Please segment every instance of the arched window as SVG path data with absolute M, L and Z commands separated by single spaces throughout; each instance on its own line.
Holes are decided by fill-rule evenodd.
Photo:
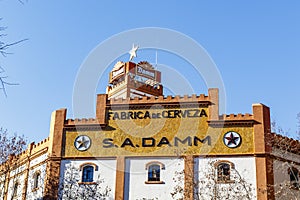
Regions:
M 40 172 L 36 172 L 34 175 L 33 180 L 33 189 L 37 189 L 39 186 L 40 179 L 41 175 Z
M 290 182 L 292 187 L 298 189 L 300 188 L 299 177 L 299 170 L 293 167 L 292 166 L 289 170 Z
M 82 170 L 82 182 L 93 182 L 94 171 L 94 167 L 89 165 L 85 166 L 84 166 Z
M 221 183 L 226 183 L 234 181 L 230 179 L 231 171 L 233 168 L 234 170 L 234 164 L 228 161 L 219 161 L 215 163 L 215 167 L 217 172 L 217 181 Z
M 13 187 L 13 190 L 12 197 L 16 197 L 17 195 L 19 184 L 20 183 L 16 182 Z
M 148 171 L 148 181 L 160 181 L 160 166 L 161 165 L 153 164 L 149 166 Z
M 146 182 L 147 183 L 164 183 L 161 180 L 161 170 L 166 168 L 165 167 L 164 164 L 163 164 L 159 162 L 151 162 L 147 164 L 146 165 L 146 169 L 148 173 L 148 178 Z
M 81 179 L 81 183 L 91 182 L 95 181 L 93 180 L 94 175 L 94 171 L 98 171 L 98 167 L 97 165 L 93 163 L 87 162 L 88 163 L 84 163 L 80 165 L 80 171 L 82 171 Z

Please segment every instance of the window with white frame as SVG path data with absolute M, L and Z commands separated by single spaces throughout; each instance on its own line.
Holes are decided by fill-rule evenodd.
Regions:
M 97 171 L 98 171 L 98 166 L 96 164 L 92 163 L 85 163 L 80 166 L 80 171 L 82 171 L 81 179 L 81 183 L 90 183 L 94 182 L 94 172 Z
M 33 178 L 33 189 L 37 189 L 41 186 L 39 185 L 40 183 L 41 173 L 38 171 L 39 172 L 35 172 Z
M 163 170 L 165 169 L 165 165 L 164 164 L 160 162 L 155 161 L 146 164 L 147 176 L 147 181 L 144 183 L 164 183 L 161 179 L 161 170 Z

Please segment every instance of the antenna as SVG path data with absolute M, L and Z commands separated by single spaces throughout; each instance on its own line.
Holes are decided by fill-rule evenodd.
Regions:
M 155 65 L 155 69 L 157 69 L 158 58 L 157 49 L 156 52 L 156 56 Z

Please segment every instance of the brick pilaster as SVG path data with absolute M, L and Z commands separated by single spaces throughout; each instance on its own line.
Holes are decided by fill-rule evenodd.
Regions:
M 218 88 L 209 88 L 208 93 L 209 93 L 209 97 L 211 104 L 210 106 L 209 104 L 209 120 L 219 120 L 219 92 Z
M 125 179 L 125 157 L 121 156 L 120 156 L 118 157 L 117 158 L 116 180 L 115 195 L 115 199 L 118 200 L 123 200 L 124 198 Z
M 257 193 L 257 199 L 261 200 L 274 199 L 274 192 L 270 186 L 274 185 L 273 164 L 273 160 L 268 156 L 271 151 L 271 144 L 268 138 L 268 134 L 271 133 L 270 112 L 269 107 L 262 104 L 253 104 L 253 117 L 256 122 L 254 125 L 254 153 L 256 157 L 255 159 L 256 167 L 256 171 Z
M 194 182 L 194 159 L 192 155 L 189 155 L 184 157 L 184 199 L 187 200 L 194 200 L 194 187 L 195 189 Z
M 96 114 L 96 119 L 97 119 L 99 124 L 101 125 L 105 125 L 107 123 L 106 114 L 107 110 L 106 112 L 106 107 L 108 95 L 106 94 L 98 94 L 97 97 Z
M 50 142 L 48 152 L 48 156 L 49 156 L 47 165 L 45 182 L 44 198 L 42 199 L 51 200 L 57 199 L 59 185 L 60 173 L 60 166 L 62 153 L 63 139 L 63 133 L 64 123 L 66 119 L 66 114 L 67 110 L 65 109 L 61 109 L 53 112 L 51 118 L 50 133 L 49 140 Z

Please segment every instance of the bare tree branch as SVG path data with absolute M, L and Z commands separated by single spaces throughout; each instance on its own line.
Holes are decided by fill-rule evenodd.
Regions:
M 9 77 L 3 74 L 5 73 L 4 67 L 3 69 L 0 65 L 0 90 L 2 90 L 5 96 L 6 97 L 7 97 L 6 86 L 18 85 L 20 85 L 16 83 L 12 83 L 10 82 L 5 80 Z M 5 41 L 0 41 L 0 54 L 4 57 L 5 57 L 10 54 L 12 54 L 12 52 L 8 52 L 8 49 L 12 46 L 16 45 L 29 39 L 23 39 L 15 42 L 9 43 L 3 42 Z M 0 27 L 0 31 L 4 31 L 7 27 Z M 1 37 L 3 38 L 7 34 L 1 33 L 0 36 Z M 23 4 L 24 2 L 21 0 L 18 1 Z M 0 20 L 2 19 L 1 17 Z
M 24 5 L 25 4 L 23 0 L 18 0 L 20 3 Z M 26 1 L 27 3 L 27 0 Z
M 23 40 L 19 40 L 19 41 L 7 44 L 6 44 L 2 42 L 0 42 L 0 53 L 4 56 L 6 56 L 8 54 L 13 54 L 11 53 L 6 51 L 9 47 L 20 43 L 29 39 L 21 39 Z
M 11 83 L 6 81 L 5 79 L 9 77 L 7 76 L 1 76 L 1 74 L 5 72 L 5 71 L 0 65 L 0 90 L 3 90 L 3 92 L 5 96 L 6 97 L 7 97 L 6 88 L 7 85 L 20 85 L 17 83 Z
M 95 183 L 91 184 L 80 183 L 80 173 L 79 167 L 74 165 L 75 164 L 67 164 L 63 175 L 62 180 L 59 186 L 59 199 L 77 200 L 78 199 L 87 200 L 91 199 L 98 200 L 105 200 L 112 196 L 111 192 L 111 188 L 109 186 L 105 185 L 105 180 L 100 177 L 100 173 L 95 179 Z

